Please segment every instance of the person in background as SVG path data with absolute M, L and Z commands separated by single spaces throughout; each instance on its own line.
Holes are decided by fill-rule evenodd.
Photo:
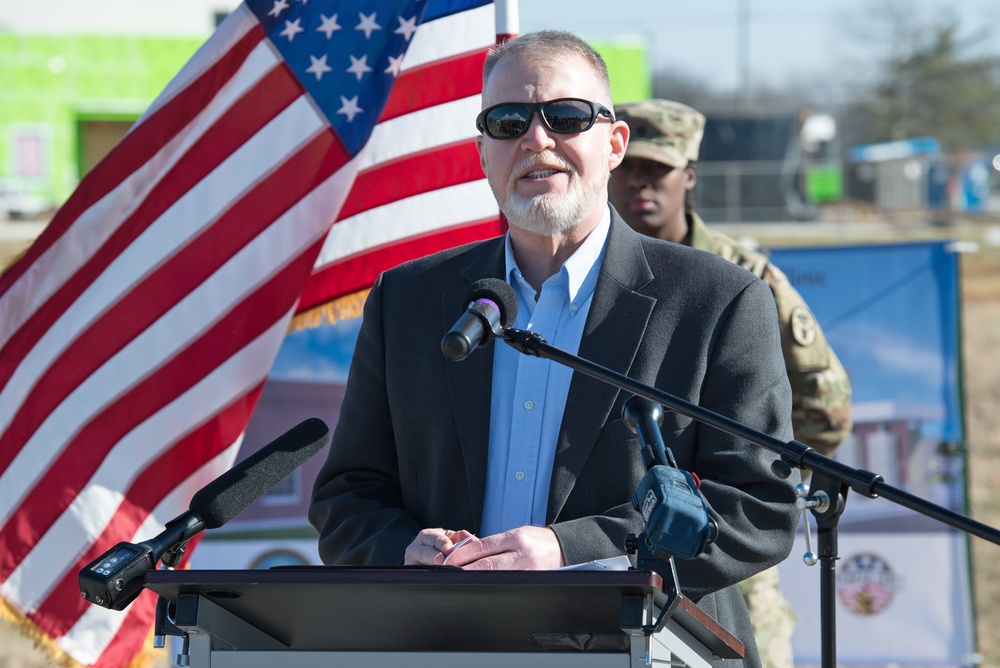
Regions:
M 777 307 L 784 363 L 793 393 L 793 437 L 829 457 L 852 430 L 850 380 L 806 303 L 784 275 L 767 257 L 708 227 L 694 210 L 693 191 L 697 182 L 697 161 L 706 118 L 692 107 L 673 101 L 655 99 L 617 106 L 616 116 L 630 126 L 630 139 L 623 163 L 610 175 L 609 198 L 629 226 L 642 234 L 714 253 L 742 267 L 763 280 L 770 289 Z M 764 668 L 792 668 L 791 634 L 797 617 L 779 590 L 777 567 L 773 567 L 739 583 L 748 606 Z
M 498 340 L 457 363 L 442 356 L 441 339 L 468 306 L 464 294 L 475 281 L 488 277 L 509 283 L 519 306 L 513 327 L 534 331 L 556 347 L 787 441 L 791 436 L 791 391 L 784 370 L 774 302 L 764 282 L 717 256 L 636 234 L 608 203 L 607 178 L 625 156 L 629 126 L 615 119 L 606 64 L 595 50 L 570 32 L 542 31 L 521 36 L 496 47 L 485 60 L 477 142 L 482 167 L 509 226 L 508 234 L 411 261 L 380 275 L 367 299 L 340 415 L 326 461 L 315 482 L 309 519 L 319 532 L 319 553 L 325 563 L 379 566 L 447 564 L 470 570 L 548 570 L 623 555 L 627 536 L 643 531 L 642 516 L 632 507 L 631 497 L 646 471 L 639 443 L 621 416 L 628 393 L 550 361 L 522 354 Z M 718 666 L 759 666 L 752 629 L 738 582 L 787 558 L 794 540 L 796 471 L 786 480 L 772 474 L 776 454 L 669 410 L 660 429 L 680 468 L 696 473 L 719 529 L 718 538 L 695 558 L 676 563 L 681 591 L 746 645 L 744 661 L 720 660 Z

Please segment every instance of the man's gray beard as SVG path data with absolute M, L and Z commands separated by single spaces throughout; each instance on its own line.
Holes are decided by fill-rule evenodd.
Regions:
M 607 185 L 606 178 L 604 184 L 596 183 L 594 187 L 588 187 L 579 181 L 564 195 L 550 194 L 527 198 L 520 197 L 514 191 L 514 184 L 509 184 L 507 197 L 499 204 L 510 225 L 541 236 L 553 237 L 571 230 L 597 203 L 602 193 L 606 191 Z

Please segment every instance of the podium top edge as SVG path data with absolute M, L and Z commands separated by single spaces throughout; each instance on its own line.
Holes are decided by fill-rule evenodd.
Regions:
M 472 585 L 496 586 L 505 585 L 598 586 L 633 587 L 663 591 L 662 577 L 655 572 L 634 570 L 622 571 L 468 571 L 452 566 L 376 568 L 340 566 L 284 566 L 263 570 L 152 570 L 146 573 L 145 584 L 154 589 L 159 585 L 178 585 L 201 586 L 209 584 L 220 585 L 283 584 L 373 584 L 425 586 Z

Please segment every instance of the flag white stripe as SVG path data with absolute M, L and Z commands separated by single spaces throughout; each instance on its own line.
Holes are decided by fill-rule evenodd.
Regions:
M 423 152 L 432 148 L 474 138 L 477 134 L 474 120 L 481 107 L 479 96 L 471 96 L 406 114 L 380 123 L 375 127 L 369 144 L 362 154 L 361 170 L 417 152 Z
M 0 525 L 4 524 L 20 502 L 45 472 L 50 461 L 94 415 L 121 396 L 198 337 L 223 316 L 218 307 L 218 295 L 231 295 L 229 304 L 236 303 L 314 243 L 325 232 L 326 222 L 315 212 L 340 206 L 351 181 L 348 173 L 341 169 L 281 217 L 199 286 L 86 379 L 45 419 L 0 478 L 0 497 L 8 501 L 8 505 L 0 509 Z M 251 282 L 263 269 L 272 272 Z
M 0 588 L 0 594 L 18 603 L 29 613 L 36 609 L 69 569 L 112 520 L 135 477 L 167 450 L 198 426 L 220 412 L 234 399 L 243 396 L 265 379 L 267 370 L 287 331 L 287 325 L 292 315 L 291 311 L 190 389 L 131 431 L 111 450 L 85 488 Z M 145 540 L 156 534 L 148 534 L 139 539 Z
M 77 336 L 99 317 L 108 304 L 113 304 L 174 253 L 210 225 L 243 192 L 266 176 L 275 166 L 266 156 L 273 155 L 279 146 L 286 149 L 285 159 L 297 148 L 326 127 L 307 100 L 299 98 L 198 184 L 187 192 L 111 263 L 103 273 L 61 316 L 22 360 L 7 385 L 0 393 L 0 431 L 7 428 L 35 383 Z M 250 275 L 256 275 L 262 268 L 251 268 Z
M 110 610 L 91 604 L 65 635 L 55 640 L 57 645 L 77 661 L 86 665 L 96 661 L 114 638 L 130 611 L 120 612 Z M 239 449 L 241 438 L 208 462 L 176 488 L 157 505 L 153 512 L 136 532 L 129 542 L 138 542 L 161 531 L 165 522 L 178 515 L 186 509 L 191 497 L 205 484 L 227 470 L 232 464 Z
M 0 348 L 57 291 L 62 287 L 140 205 L 180 159 L 190 150 L 232 105 L 278 64 L 278 60 L 269 48 L 258 46 L 231 81 L 222 89 L 213 102 L 146 163 L 81 215 L 8 292 L 0 298 L 0 310 L 10 315 L 0 324 Z M 0 431 L 6 425 L 0 417 Z
M 421 24 L 413 37 L 412 42 L 404 57 L 402 70 L 411 69 L 460 54 L 479 50 L 496 43 L 496 34 L 494 27 L 494 7 L 490 4 L 478 8 L 442 17 L 436 20 Z
M 338 222 L 328 234 L 316 265 L 322 267 L 374 247 L 378 247 L 429 232 L 496 216 L 498 211 L 487 181 L 482 180 L 436 190 L 409 198 L 405 198 Z

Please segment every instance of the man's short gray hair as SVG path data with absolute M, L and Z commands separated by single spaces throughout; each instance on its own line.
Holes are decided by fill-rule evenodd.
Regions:
M 605 99 L 595 101 L 611 106 L 612 102 L 609 76 L 606 63 L 599 53 L 586 42 L 574 34 L 566 31 L 542 30 L 525 34 L 499 44 L 490 51 L 485 61 L 483 71 L 483 90 L 485 91 L 488 80 L 493 70 L 500 60 L 507 57 L 534 58 L 555 57 L 569 55 L 579 56 L 589 63 L 597 77 Z

